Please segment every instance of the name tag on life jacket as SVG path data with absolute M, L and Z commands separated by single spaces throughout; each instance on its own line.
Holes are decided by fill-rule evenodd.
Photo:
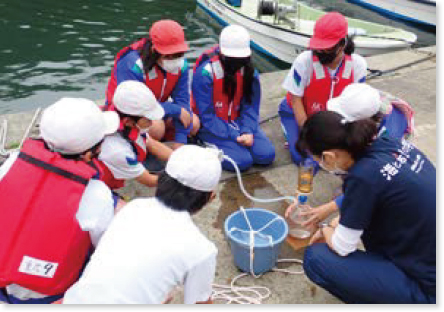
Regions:
M 42 260 L 27 256 L 24 256 L 20 265 L 18 271 L 22 273 L 32 275 L 48 278 L 53 278 L 59 263 L 50 262 Z

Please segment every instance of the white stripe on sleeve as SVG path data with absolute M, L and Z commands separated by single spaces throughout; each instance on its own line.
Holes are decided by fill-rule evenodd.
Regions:
M 333 249 L 341 256 L 346 256 L 356 250 L 360 240 L 363 230 L 357 230 L 349 228 L 339 224 L 335 229 L 332 237 L 332 241 Z

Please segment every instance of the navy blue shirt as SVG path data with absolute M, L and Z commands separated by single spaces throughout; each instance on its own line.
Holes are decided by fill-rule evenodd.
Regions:
M 367 251 L 381 254 L 391 261 L 412 278 L 417 281 L 424 291 L 431 295 L 436 295 L 436 169 L 426 156 L 411 144 L 405 141 L 399 141 L 384 135 L 375 140 L 364 156 L 353 165 L 344 181 L 344 199 L 340 210 L 341 214 L 340 221 L 342 225 L 352 229 L 363 230 L 362 240 Z

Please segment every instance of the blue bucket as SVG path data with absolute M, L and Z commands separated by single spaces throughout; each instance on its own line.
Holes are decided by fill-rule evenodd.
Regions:
M 258 230 L 277 217 L 279 218 L 258 233 L 254 235 L 254 246 L 253 253 L 254 255 L 252 268 L 255 275 L 264 273 L 272 269 L 275 265 L 279 255 L 282 242 L 284 241 L 288 234 L 288 226 L 284 219 L 275 213 L 264 209 L 256 208 L 251 208 L 245 210 L 253 230 Z M 244 214 L 240 209 L 230 215 L 225 221 L 224 226 L 224 230 L 230 244 L 235 265 L 241 270 L 250 273 L 250 234 L 242 231 L 250 230 Z

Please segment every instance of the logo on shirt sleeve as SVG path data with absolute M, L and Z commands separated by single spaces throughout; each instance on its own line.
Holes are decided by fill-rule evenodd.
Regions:
M 135 158 L 128 157 L 127 155 L 126 159 L 127 163 L 132 166 L 137 165 L 138 163 L 137 155 Z
M 298 87 L 300 86 L 301 81 L 301 77 L 297 71 L 298 70 L 294 69 L 294 74 L 293 72 L 294 80 L 295 82 Z

